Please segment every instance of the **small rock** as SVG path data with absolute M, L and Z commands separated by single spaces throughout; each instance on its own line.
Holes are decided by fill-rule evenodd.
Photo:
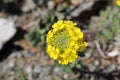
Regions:
M 71 3 L 77 6 L 78 5 L 83 3 L 85 1 L 83 0 L 71 0 Z
M 15 59 L 11 59 L 13 60 L 10 60 L 8 64 L 10 68 L 13 68 L 15 65 Z
M 11 76 L 10 75 L 9 80 L 15 80 L 14 77 L 15 76 Z
M 110 72 L 108 73 L 115 71 L 117 67 L 117 65 L 116 64 L 112 64 L 113 65 L 110 65 L 108 69 L 105 70 L 108 70 L 104 72 Z
M 27 68 L 26 66 L 26 71 L 27 73 L 31 73 L 32 71 L 32 66 L 28 66 Z
M 114 50 L 110 52 L 107 54 L 109 57 L 113 57 L 118 56 L 120 52 L 119 53 L 118 49 L 114 49 Z
M 53 1 L 49 1 L 48 3 L 48 7 L 50 10 L 54 8 L 55 6 L 54 2 Z
M 6 65 L 8 64 L 4 65 L 2 70 L 2 74 L 6 74 L 9 69 L 8 65 Z
M 96 68 L 97 67 L 91 64 L 89 66 L 89 70 L 91 71 L 95 71 Z
M 28 80 L 33 80 L 32 75 L 34 73 L 29 73 L 27 77 Z
M 91 53 L 90 52 L 86 52 L 85 55 L 86 58 L 90 58 L 91 57 Z
M 4 44 L 14 36 L 16 32 L 15 23 L 14 22 L 7 19 L 1 18 L 0 19 L 0 50 L 1 50 Z
M 76 17 L 83 11 L 88 10 L 90 10 L 94 3 L 94 1 L 88 1 L 90 2 L 86 2 L 82 4 L 77 8 L 73 11 L 71 12 L 71 16 Z
M 17 51 L 18 52 L 13 52 L 9 57 L 9 59 L 12 59 L 16 57 L 21 58 L 22 56 L 22 54 L 21 53 Z
M 101 63 L 97 60 L 95 60 L 94 63 L 95 66 L 97 66 Z
M 23 12 L 27 12 L 35 8 L 36 6 L 36 4 L 32 1 L 34 0 L 26 0 L 25 4 L 23 5 L 22 10 Z
M 32 70 L 36 73 L 40 73 L 41 71 L 40 66 L 34 66 L 36 67 Z
M 120 54 L 117 58 L 118 64 L 120 64 Z
M 62 77 L 65 79 L 69 78 L 68 77 L 68 74 L 66 74 Z

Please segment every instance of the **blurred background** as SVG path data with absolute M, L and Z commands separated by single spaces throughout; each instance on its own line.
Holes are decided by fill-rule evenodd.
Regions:
M 120 80 L 120 13 L 120 6 L 115 2 L 118 0 L 0 0 L 0 80 Z M 80 60 L 78 59 L 74 65 L 63 66 L 59 65 L 46 54 L 46 45 L 45 41 L 46 35 L 52 24 L 61 19 L 64 20 L 71 20 L 77 23 L 79 28 L 83 31 L 85 35 L 84 36 L 85 40 L 89 43 L 87 49 L 82 53 L 84 53 L 84 57 L 80 57 L 79 56 Z

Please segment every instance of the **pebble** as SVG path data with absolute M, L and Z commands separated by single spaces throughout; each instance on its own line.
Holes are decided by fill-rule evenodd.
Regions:
M 66 74 L 62 77 L 65 79 L 69 78 L 68 77 L 68 74 Z
M 92 65 L 92 64 L 89 65 L 89 69 L 92 73 L 92 71 L 95 71 L 96 67 L 97 66 Z
M 25 69 L 27 73 L 31 73 L 32 71 L 32 66 L 28 65 L 30 66 L 26 67 L 26 69 Z
M 33 70 L 34 73 L 40 73 L 41 71 L 40 67 L 41 68 L 39 65 L 36 65 Z
M 120 66 L 120 54 L 117 58 L 118 63 Z
M 49 1 L 48 4 L 48 9 L 51 10 L 55 7 L 55 5 L 53 1 Z
M 34 73 L 28 73 L 27 79 L 29 80 L 33 80 L 32 75 Z
M 114 50 L 106 54 L 110 57 L 113 57 L 118 56 L 120 52 L 119 51 L 119 50 L 115 48 Z
M 16 57 L 21 57 L 22 56 L 21 53 L 16 51 L 17 52 L 13 52 L 9 57 L 9 59 L 12 59 Z
M 8 64 L 5 64 L 2 69 L 2 74 L 8 73 L 7 72 L 9 68 Z
M 85 55 L 86 58 L 90 58 L 91 57 L 91 53 L 90 52 L 86 52 Z
M 15 80 L 13 76 L 12 76 L 8 78 L 10 79 L 8 80 Z
M 32 1 L 34 0 L 26 0 L 24 5 L 22 6 L 22 10 L 23 12 L 27 12 L 35 8 L 36 6 L 36 4 Z
M 15 59 L 11 59 L 13 60 L 10 60 L 8 64 L 10 68 L 13 68 L 15 65 Z
M 95 66 L 98 66 L 100 64 L 99 60 L 95 60 L 94 63 Z
M 116 64 L 112 64 L 109 69 L 109 72 L 111 72 L 115 70 L 116 70 L 117 66 Z

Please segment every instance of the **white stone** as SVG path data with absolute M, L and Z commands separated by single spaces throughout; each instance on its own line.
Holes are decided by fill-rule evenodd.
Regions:
M 7 19 L 1 18 L 0 19 L 0 50 L 1 50 L 4 44 L 13 37 L 16 32 L 16 30 L 14 22 Z

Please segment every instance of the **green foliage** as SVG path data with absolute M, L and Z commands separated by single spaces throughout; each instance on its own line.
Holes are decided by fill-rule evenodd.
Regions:
M 113 6 L 108 6 L 106 10 L 105 11 L 101 11 L 100 16 L 93 19 L 97 22 L 91 23 L 93 24 L 89 26 L 94 28 L 92 29 L 94 29 L 95 26 L 97 30 L 98 28 L 99 30 L 99 34 L 98 35 L 102 37 L 106 40 L 112 40 L 115 38 L 113 37 L 120 33 L 120 16 L 119 11 L 120 13 L 120 7 L 115 5 Z
M 120 13 L 120 7 L 116 6 L 110 7 L 112 6 L 108 6 L 107 10 L 101 12 L 99 20 L 100 18 L 101 22 L 99 24 L 102 26 L 100 27 L 104 27 L 106 28 L 102 28 L 104 29 L 100 31 L 100 35 L 102 35 L 105 39 L 110 40 L 112 40 L 114 36 L 120 33 L 120 16 L 119 11 Z
M 25 76 L 21 69 L 18 67 L 17 66 L 17 71 L 20 77 L 20 80 L 26 80 Z
M 39 30 L 34 30 L 31 32 L 25 35 L 25 39 L 32 45 L 34 46 L 41 42 L 41 41 L 45 41 L 45 36 L 46 30 L 45 29 L 41 29 Z
M 83 65 L 81 60 L 80 59 L 79 57 L 76 61 L 67 65 L 61 65 L 57 63 L 59 62 L 55 62 L 55 63 L 58 67 L 62 67 L 63 69 L 66 73 L 72 73 L 72 69 L 74 68 L 81 69 Z

